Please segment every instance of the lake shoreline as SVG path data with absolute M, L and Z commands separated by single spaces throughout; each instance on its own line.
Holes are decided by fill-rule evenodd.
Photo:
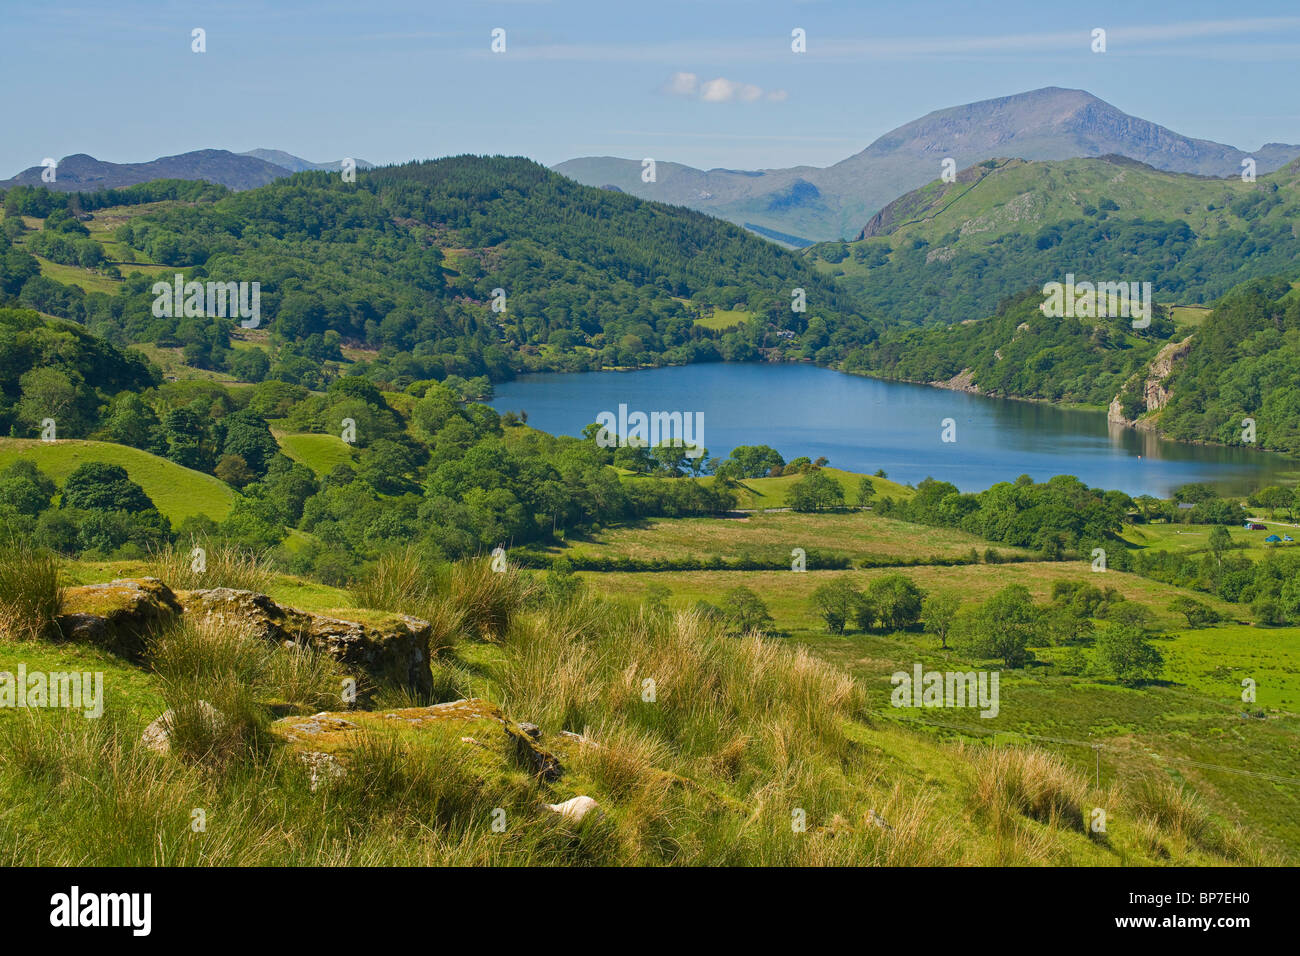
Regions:
M 556 434 L 576 436 L 599 416 L 625 403 L 630 411 L 701 412 L 707 425 L 703 440 L 711 457 L 723 457 L 739 445 L 768 445 L 787 458 L 824 456 L 841 468 L 868 474 L 881 468 L 906 484 L 932 476 L 950 481 L 964 491 L 979 490 L 1026 473 L 1041 481 L 1059 474 L 1073 475 L 1091 486 L 1166 497 L 1179 485 L 1205 481 L 1230 494 L 1246 494 L 1266 485 L 1294 481 L 1297 463 L 1272 453 L 1245 455 L 1243 448 L 1172 440 L 1149 431 L 1111 427 L 1104 410 L 939 386 L 934 383 L 902 381 L 805 362 L 711 362 L 576 374 L 560 372 L 531 373 L 499 385 L 490 404 L 500 412 L 526 410 L 531 426 Z M 940 436 L 949 420 L 948 437 Z
M 741 367 L 811 367 L 839 373 L 847 376 L 881 382 L 920 386 L 972 395 L 982 398 L 1026 403 L 1070 411 L 1108 415 L 1108 406 L 1062 402 L 1043 398 L 982 390 L 975 384 L 955 384 L 956 380 L 967 374 L 968 369 L 948 380 L 927 381 L 902 378 L 893 378 L 869 372 L 848 370 L 830 365 L 822 365 L 810 360 L 779 361 L 723 362 L 698 362 L 673 365 L 613 366 L 574 372 L 545 371 L 523 373 L 508 381 L 512 382 L 536 375 L 580 375 L 608 373 L 631 373 L 656 370 L 717 365 Z M 1162 441 L 1184 445 L 1237 450 L 1249 453 L 1277 456 L 1295 464 L 1297 477 L 1300 482 L 1300 458 L 1262 448 L 1228 444 L 1200 439 L 1176 438 L 1162 432 L 1154 425 L 1142 426 L 1141 422 L 1109 421 L 1109 423 L 1152 435 Z

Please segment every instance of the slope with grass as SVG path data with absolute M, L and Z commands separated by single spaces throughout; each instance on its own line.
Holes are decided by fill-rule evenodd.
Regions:
M 53 710 L 0 719 L 0 862 L 183 865 L 263 864 L 826 865 L 1241 863 L 1260 858 L 1241 828 L 1205 810 L 1195 795 L 1151 779 L 1093 786 L 1064 760 L 1032 749 L 956 745 L 894 723 L 848 673 L 805 652 L 756 635 L 733 637 L 697 614 L 672 615 L 591 598 L 556 603 L 543 598 L 525 577 L 477 562 L 455 568 L 414 600 L 443 605 L 446 619 L 463 622 L 433 660 L 436 699 L 478 698 L 448 709 L 390 696 L 369 712 L 349 712 L 308 722 L 324 746 L 305 761 L 292 715 L 271 726 L 271 705 L 308 715 L 336 690 L 330 668 L 260 645 L 231 620 L 186 621 L 156 636 L 144 667 L 128 677 L 121 664 L 105 662 L 109 706 L 101 721 Z M 356 595 L 384 603 L 433 571 L 400 559 L 378 570 Z M 525 718 L 539 726 L 540 744 L 561 761 L 561 774 L 534 774 L 508 734 Z M 147 716 L 164 703 L 177 713 L 169 754 L 152 753 L 139 740 Z M 0 640 L 0 668 L 22 661 L 73 662 L 42 642 L 11 640 Z M 575 824 L 546 808 L 580 793 L 595 798 L 602 811 Z M 1090 833 L 1084 822 L 1093 806 L 1106 807 L 1112 823 L 1105 834 Z M 195 835 L 187 823 L 196 805 L 224 823 Z M 198 700 L 212 701 L 223 720 L 206 719 Z M 1192 828 L 1175 826 L 1174 811 L 1195 821 Z M 493 826 L 505 810 L 506 836 Z
M 282 452 L 292 460 L 307 466 L 319 477 L 323 477 L 340 465 L 354 463 L 355 459 L 352 449 L 337 436 L 311 433 L 288 433 L 272 431 Z
M 1078 774 L 1093 775 L 1100 744 L 1103 781 L 1137 781 L 1163 775 L 1192 786 L 1216 813 L 1260 827 L 1273 851 L 1284 853 L 1300 844 L 1300 783 L 1291 754 L 1300 743 L 1300 687 L 1294 679 L 1300 657 L 1300 629 L 1230 624 L 1191 631 L 1167 606 L 1188 591 L 1126 574 L 1089 575 L 1084 564 L 1027 563 L 1014 565 L 910 568 L 902 572 L 927 591 L 955 591 L 965 604 L 984 600 L 1008 584 L 1023 583 L 1040 603 L 1050 597 L 1052 584 L 1088 577 L 1145 607 L 1167 636 L 1155 642 L 1166 661 L 1161 683 L 1139 689 L 1123 687 L 1104 679 L 1067 673 L 1065 647 L 1035 647 L 1038 662 L 1024 670 L 1001 670 L 1000 709 L 997 720 L 982 719 L 972 710 L 922 711 L 892 708 L 890 675 L 921 663 L 925 670 L 1000 669 L 996 662 L 969 660 L 954 651 L 943 651 L 932 636 L 909 632 L 829 635 L 811 604 L 811 593 L 821 583 L 849 576 L 861 589 L 890 570 L 736 572 L 580 573 L 592 591 L 635 601 L 648 598 L 652 588 L 668 590 L 667 606 L 685 611 L 700 600 L 718 604 L 731 589 L 744 586 L 761 595 L 785 638 L 854 674 L 866 690 L 870 709 L 898 725 L 937 738 L 1026 744 L 1051 750 Z M 1261 688 L 1256 704 L 1241 703 L 1242 679 L 1249 677 Z M 1232 619 L 1243 610 L 1198 593 L 1194 596 Z M 1258 707 L 1267 720 L 1245 716 Z M 1092 650 L 1081 649 L 1086 662 Z
M 789 474 L 776 477 L 751 478 L 741 479 L 735 489 L 737 493 L 737 509 L 752 510 L 787 507 L 790 488 L 805 476 L 801 474 Z M 835 479 L 843 489 L 846 503 L 856 504 L 859 484 L 864 475 L 831 467 L 821 468 L 822 473 Z M 870 476 L 874 490 L 873 500 L 888 497 L 900 500 L 910 497 L 914 492 L 911 488 L 885 478 Z
M 667 587 L 671 593 L 670 607 L 689 608 L 700 600 L 715 602 L 732 589 L 744 585 L 762 595 L 775 620 L 775 629 L 789 633 L 820 630 L 825 628 L 811 603 L 812 592 L 821 584 L 846 575 L 860 588 L 885 575 L 899 573 L 896 568 L 884 567 L 834 571 L 748 571 L 578 572 L 599 593 L 635 600 L 643 600 L 651 586 Z M 1033 562 L 1000 564 L 926 565 L 902 571 L 924 590 L 952 590 L 960 593 L 964 602 L 974 603 L 985 600 L 1009 584 L 1023 584 L 1039 602 L 1049 599 L 1054 583 L 1078 581 L 1082 575 L 1088 575 L 1088 582 L 1115 588 L 1124 598 L 1149 607 L 1158 626 L 1173 628 L 1186 625 L 1183 618 L 1167 610 L 1168 603 L 1177 596 L 1193 596 L 1233 620 L 1248 613 L 1240 606 L 1132 574 L 1108 570 L 1104 575 L 1090 575 L 1087 562 Z
M 87 462 L 99 462 L 122 466 L 133 481 L 141 486 L 162 514 L 178 525 L 190 516 L 204 515 L 218 522 L 226 519 L 237 495 L 227 484 L 212 476 L 192 470 L 144 451 L 115 443 L 84 440 L 62 440 L 46 442 L 40 440 L 0 438 L 0 468 L 7 467 L 19 459 L 30 460 L 60 485 L 78 467 Z

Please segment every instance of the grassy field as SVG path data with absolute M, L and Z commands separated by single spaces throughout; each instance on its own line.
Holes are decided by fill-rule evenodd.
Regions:
M 741 480 L 736 508 L 743 510 L 786 507 L 789 489 L 802 478 L 801 473 L 773 478 L 769 477 Z M 822 468 L 823 473 L 836 479 L 844 490 L 846 504 L 856 505 L 858 484 L 863 475 L 831 467 Z M 914 490 L 890 480 L 871 476 L 877 500 L 887 496 L 900 500 L 913 496 Z
M 890 706 L 891 673 L 910 670 L 918 660 L 926 670 L 964 670 L 992 664 L 965 660 L 953 652 L 942 652 L 929 637 L 911 634 L 834 636 L 810 631 L 792 638 L 825 659 L 848 669 L 864 684 L 870 707 L 899 724 L 943 738 L 959 733 L 978 739 L 1022 740 L 1056 753 L 1082 774 L 1095 775 L 1100 762 L 1101 784 L 1159 775 L 1190 784 L 1210 805 L 1227 817 L 1249 823 L 1277 854 L 1293 854 L 1300 843 L 1300 780 L 1294 755 L 1300 739 L 1294 679 L 1257 704 L 1241 704 L 1239 684 L 1206 675 L 1226 657 L 1207 649 L 1235 647 L 1238 631 L 1252 641 L 1255 664 L 1231 668 L 1234 674 L 1247 670 L 1263 685 L 1278 671 L 1295 670 L 1298 629 L 1217 628 L 1177 633 L 1156 643 L 1167 661 L 1165 684 L 1129 689 L 1104 680 L 1057 675 L 1049 666 L 1001 672 L 998 717 L 986 720 L 970 709 L 920 710 Z M 1241 712 L 1256 706 L 1277 707 L 1267 719 L 1247 718 Z M 1049 662 L 1059 649 L 1037 649 L 1040 659 Z M 1289 778 L 1287 784 L 1269 777 Z
M 115 294 L 120 284 L 120 281 L 95 271 L 77 266 L 55 263 L 40 256 L 34 256 L 40 266 L 41 274 L 60 283 L 80 286 L 86 292 L 102 292 L 108 294 Z
M 185 363 L 182 348 L 160 347 L 151 343 L 138 343 L 128 346 L 128 349 L 137 351 L 146 357 L 163 371 L 165 377 L 178 380 L 203 380 L 219 382 L 232 387 L 239 387 L 243 384 L 233 380 L 229 373 L 206 369 L 200 369 Z
M 1120 571 L 1092 572 L 1087 562 L 1031 562 L 1024 563 L 817 571 L 579 572 L 591 591 L 640 602 L 656 587 L 667 587 L 670 608 L 685 610 L 704 600 L 717 605 L 729 590 L 743 585 L 762 597 L 774 619 L 773 630 L 856 676 L 866 690 L 875 728 L 883 721 L 938 740 L 964 738 L 1030 742 L 1050 750 L 1082 774 L 1095 775 L 1100 752 L 1102 781 L 1134 781 L 1155 775 L 1190 784 L 1222 815 L 1257 825 L 1271 851 L 1284 854 L 1300 845 L 1300 778 L 1288 784 L 1271 777 L 1299 778 L 1294 753 L 1300 738 L 1300 628 L 1267 628 L 1249 624 L 1250 609 Z M 996 663 L 966 660 L 922 632 L 828 634 L 809 597 L 819 584 L 847 575 L 860 588 L 890 573 L 903 573 L 927 591 L 952 590 L 966 603 L 977 603 L 1009 584 L 1024 584 L 1039 603 L 1049 599 L 1054 582 L 1081 580 L 1112 589 L 1149 609 L 1161 634 L 1155 643 L 1166 660 L 1160 683 L 1130 689 L 1098 676 L 1068 676 L 1055 665 L 1069 648 L 1035 647 L 1036 662 L 1021 670 L 1002 670 L 1000 716 L 989 721 L 970 710 L 917 711 L 890 706 L 890 675 L 920 662 L 929 670 L 996 668 Z M 602 532 L 595 541 L 570 542 L 572 551 L 648 558 L 783 550 L 802 542 L 863 557 L 982 551 L 990 543 L 866 514 L 806 515 L 777 511 L 741 519 L 676 519 Z M 1204 548 L 1208 530 L 1190 526 L 1147 525 L 1128 529 L 1124 537 L 1136 545 L 1166 549 Z M 1190 595 L 1218 610 L 1228 623 L 1194 631 L 1166 608 L 1175 597 Z M 1265 533 L 1232 529 L 1233 539 L 1257 550 Z M 1243 678 L 1257 682 L 1257 701 L 1248 705 L 1241 700 Z M 1085 646 L 1078 651 L 1090 661 L 1094 650 Z M 1245 715 L 1263 709 L 1267 720 Z
M 746 310 L 730 309 L 715 309 L 712 315 L 697 318 L 694 324 L 714 330 L 724 330 L 741 325 L 751 320 L 755 314 Z
M 743 571 L 581 572 L 581 576 L 602 593 L 642 600 L 652 585 L 666 586 L 671 592 L 670 606 L 685 608 L 702 599 L 715 603 L 729 590 L 743 585 L 757 592 L 769 606 L 777 629 L 790 632 L 819 629 L 823 625 L 810 604 L 811 593 L 823 582 L 847 575 L 860 588 L 875 578 L 900 571 L 888 567 L 843 571 Z M 1113 587 L 1127 599 L 1148 606 L 1160 627 L 1185 626 L 1185 620 L 1165 609 L 1173 597 L 1190 594 L 1234 620 L 1249 615 L 1247 609 L 1198 592 L 1190 592 L 1131 574 L 1113 571 L 1093 574 L 1085 562 L 1031 562 L 999 565 L 923 566 L 901 570 L 925 590 L 956 590 L 965 602 L 980 602 L 1011 583 L 1025 585 L 1039 602 L 1049 598 L 1054 582 L 1086 580 L 1100 586 Z
M 1135 547 L 1151 551 L 1195 552 L 1208 550 L 1211 526 L 1154 523 L 1127 526 L 1120 537 Z M 1295 538 L 1300 539 L 1297 529 L 1280 524 L 1275 525 L 1263 520 L 1267 530 L 1249 530 L 1236 526 L 1227 528 L 1235 548 L 1251 552 L 1263 552 L 1278 548 L 1295 547 L 1298 542 L 1271 544 L 1264 540 L 1274 532 L 1280 537 L 1288 534 Z
M 236 493 L 227 485 L 215 477 L 198 472 L 138 449 L 111 443 L 82 440 L 62 440 L 51 442 L 29 439 L 0 439 L 0 469 L 21 458 L 30 460 L 60 485 L 81 464 L 93 461 L 119 465 L 126 470 L 130 478 L 142 487 L 161 512 L 175 524 L 193 515 L 205 515 L 216 521 L 225 520 L 235 500 Z
M 1180 330 L 1188 330 L 1198 328 L 1209 315 L 1212 309 L 1208 307 L 1196 305 L 1182 306 L 1170 306 L 1170 318 Z
M 27 642 L 17 644 L 0 640 L 0 672 L 13 673 L 21 662 L 29 672 L 103 672 L 104 702 L 105 712 L 124 714 L 135 724 L 142 727 L 155 718 L 166 706 L 153 675 L 106 651 L 91 646 L 67 643 Z M 0 722 L 19 719 L 20 711 L 10 707 L 0 707 Z
M 792 512 L 770 512 L 722 518 L 650 519 L 639 526 L 608 529 L 586 539 L 570 539 L 564 549 L 552 549 L 552 553 L 601 557 L 625 556 L 639 560 L 662 558 L 675 559 L 718 555 L 726 559 L 748 554 L 754 557 L 789 563 L 792 549 L 829 551 L 849 557 L 853 562 L 890 562 L 910 558 L 965 559 L 973 547 L 982 555 L 989 542 L 957 530 L 932 528 L 862 512 L 851 511 L 829 514 L 803 514 Z M 1022 548 L 997 547 L 1004 555 L 1028 555 Z M 761 479 L 774 482 L 782 479 Z
M 1256 681 L 1257 706 L 1300 713 L 1300 644 L 1300 627 L 1270 628 L 1231 624 L 1210 628 L 1178 631 L 1174 639 L 1160 647 L 1166 657 L 1165 676 L 1171 681 L 1194 689 L 1208 696 L 1225 701 L 1240 700 L 1243 678 Z
M 277 431 L 273 433 L 284 454 L 293 460 L 307 466 L 319 477 L 329 473 L 340 464 L 353 463 L 352 449 L 337 436 L 311 433 L 283 433 Z
M 729 309 L 715 308 L 712 314 L 695 319 L 694 324 L 714 330 L 723 330 L 736 327 L 749 321 L 754 317 L 754 313 L 743 309 Z M 688 299 L 680 297 L 672 297 L 676 301 L 689 308 L 699 308 Z

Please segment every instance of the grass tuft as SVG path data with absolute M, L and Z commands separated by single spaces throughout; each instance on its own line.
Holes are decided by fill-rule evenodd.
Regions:
M 29 640 L 57 637 L 57 616 L 62 600 L 62 588 L 59 582 L 59 560 L 52 552 L 37 548 L 22 540 L 13 540 L 0 546 L 0 640 Z

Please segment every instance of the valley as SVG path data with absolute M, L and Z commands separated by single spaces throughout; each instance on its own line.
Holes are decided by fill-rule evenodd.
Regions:
M 892 129 L 840 163 L 743 170 L 591 155 L 559 163 L 471 152 L 385 164 L 310 161 L 280 149 L 207 149 L 131 164 L 74 153 L 0 183 L 0 674 L 102 677 L 104 711 L 88 716 L 0 679 L 0 862 L 44 866 L 900 866 L 1257 867 L 1300 863 L 1300 146 L 1271 141 L 1252 152 L 1141 120 L 1082 90 L 1051 86 L 935 110 Z M 693 107 L 781 108 L 788 91 L 674 72 Z

